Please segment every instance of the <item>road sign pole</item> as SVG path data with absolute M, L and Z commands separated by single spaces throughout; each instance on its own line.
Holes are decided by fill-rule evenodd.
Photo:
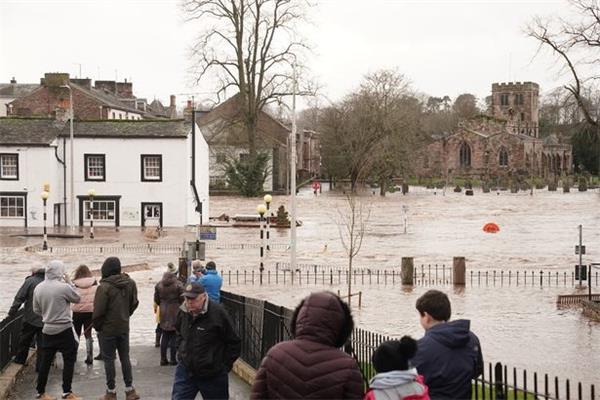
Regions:
M 579 286 L 583 285 L 582 284 L 583 267 L 582 262 L 583 249 L 582 242 L 582 226 L 581 223 L 578 227 L 579 231 Z

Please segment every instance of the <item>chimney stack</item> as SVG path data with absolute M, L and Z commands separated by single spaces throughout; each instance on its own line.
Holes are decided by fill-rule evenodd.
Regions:
M 174 95 L 170 95 L 170 107 L 175 107 L 176 105 L 176 96 Z
M 11 84 L 16 84 L 17 82 L 15 78 L 16 77 L 12 77 L 12 79 L 10 81 Z

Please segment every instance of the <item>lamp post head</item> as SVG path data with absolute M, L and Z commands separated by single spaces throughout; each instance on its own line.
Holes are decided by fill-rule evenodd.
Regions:
M 89 197 L 93 197 L 97 194 L 96 193 L 95 189 L 89 189 L 87 192 L 87 193 Z
M 49 192 L 47 191 L 42 191 L 41 196 L 42 200 L 47 200 L 49 196 Z
M 266 194 L 263 198 L 266 204 L 270 204 L 272 201 L 272 196 L 270 194 Z
M 256 211 L 260 214 L 261 218 L 266 212 L 266 206 L 263 204 L 259 204 L 256 209 Z

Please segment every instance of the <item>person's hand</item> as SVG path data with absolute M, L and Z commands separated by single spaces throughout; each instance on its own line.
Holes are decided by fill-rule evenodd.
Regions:
M 63 276 L 64 281 L 69 284 L 72 284 L 71 279 L 68 273 L 65 273 Z

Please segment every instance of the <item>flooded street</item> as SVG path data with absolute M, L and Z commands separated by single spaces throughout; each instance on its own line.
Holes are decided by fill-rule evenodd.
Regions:
M 367 235 L 354 265 L 372 268 L 398 266 L 402 257 L 413 256 L 416 264 L 452 264 L 452 256 L 466 256 L 467 269 L 543 270 L 571 271 L 578 259 L 574 254 L 574 245 L 578 243 L 577 224 L 583 224 L 583 243 L 588 247 L 583 263 L 600 262 L 600 196 L 597 192 L 571 193 L 536 191 L 533 196 L 523 192 L 512 194 L 505 192 L 484 194 L 478 191 L 471 197 L 454 193 L 412 188 L 408 196 L 393 194 L 384 198 L 367 194 L 361 198 L 371 209 Z M 582 318 L 579 310 L 556 308 L 556 295 L 575 293 L 571 285 L 555 287 L 472 286 L 468 285 L 459 292 L 449 286 L 440 287 L 451 296 L 454 318 L 472 319 L 472 328 L 481 338 L 485 361 L 501 361 L 510 366 L 600 385 L 600 325 Z M 302 191 L 298 198 L 298 215 L 303 224 L 298 230 L 298 263 L 342 265 L 347 263 L 333 219 L 346 202 L 342 195 L 325 193 L 315 198 L 311 191 Z M 363 308 L 353 309 L 359 327 L 393 336 L 408 334 L 418 337 L 422 335 L 414 305 L 416 300 L 427 288 L 419 286 L 409 291 L 397 285 L 358 284 L 356 290 L 363 290 Z M 11 237 L 19 230 L 0 228 L 0 281 L 4 288 L 0 293 L 0 317 L 4 316 L 18 287 L 33 265 L 41 265 L 51 258 L 61 258 L 72 269 L 82 262 L 97 270 L 108 253 L 42 255 L 24 251 L 24 246 L 41 243 L 41 238 Z M 133 315 L 133 343 L 149 343 L 153 341 L 154 323 L 152 312 L 153 287 L 160 278 L 166 263 L 177 259 L 177 254 L 118 253 L 123 264 L 148 263 L 154 270 L 131 273 L 139 285 L 140 310 Z M 221 249 L 207 248 L 207 259 L 216 260 L 219 269 L 258 269 L 259 249 L 223 249 L 228 245 L 259 242 L 259 233 L 257 228 L 219 228 L 216 243 Z M 166 235 L 157 240 L 147 240 L 137 228 L 122 228 L 119 233 L 106 228 L 97 230 L 96 239 L 50 239 L 50 246 L 119 245 L 123 243 L 180 243 L 195 236 L 193 230 L 167 227 Z M 311 291 L 322 289 L 346 291 L 346 286 L 280 285 L 225 285 L 224 289 L 291 307 Z M 260 199 L 213 197 L 211 201 L 211 216 L 243 214 L 253 214 Z M 289 229 L 271 230 L 272 242 L 284 244 L 271 252 L 264 263 L 271 271 L 277 261 L 288 262 Z M 498 234 L 483 233 L 482 228 L 489 221 L 501 226 Z M 283 203 L 288 209 L 287 197 L 275 196 L 272 205 L 275 210 Z M 405 235 L 403 208 L 407 209 L 407 231 Z

